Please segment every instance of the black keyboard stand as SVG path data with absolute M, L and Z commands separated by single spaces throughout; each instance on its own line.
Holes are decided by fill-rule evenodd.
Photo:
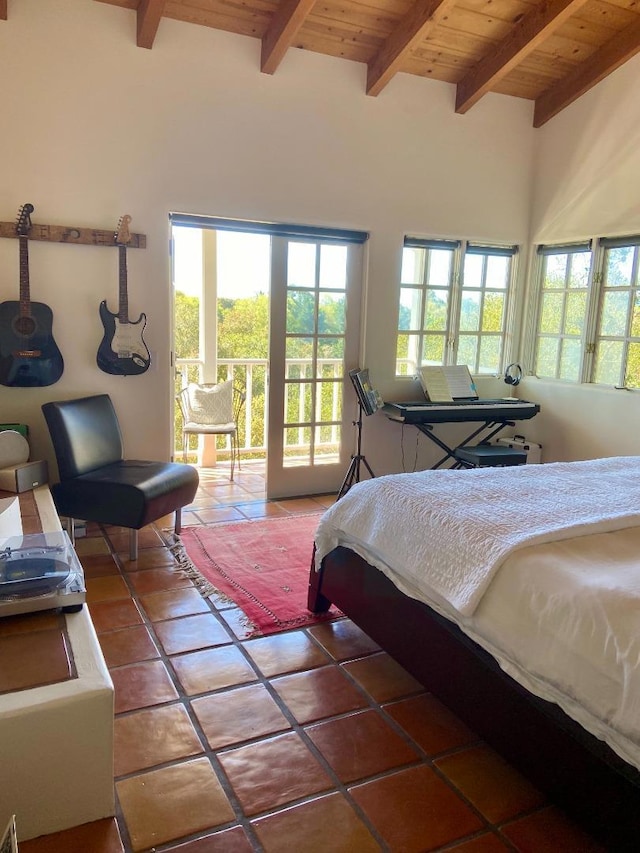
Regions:
M 362 437 L 362 419 L 363 409 L 362 404 L 358 401 L 358 419 L 351 422 L 357 429 L 357 453 L 351 457 L 351 461 L 337 496 L 339 500 L 349 489 L 355 483 L 360 482 L 360 467 L 362 463 L 372 478 L 376 478 L 364 455 L 361 453 Z
M 449 446 L 433 433 L 433 424 L 417 423 L 412 424 L 421 432 L 427 436 L 431 441 L 445 451 L 445 455 L 432 466 L 432 469 L 439 469 L 447 460 L 452 459 L 456 464 L 458 461 L 454 454 L 457 449 L 469 443 L 481 433 L 488 428 L 489 432 L 482 438 L 483 443 L 487 443 L 496 435 L 507 426 L 515 426 L 515 421 L 502 420 L 485 422 L 471 433 L 458 445 L 454 448 Z

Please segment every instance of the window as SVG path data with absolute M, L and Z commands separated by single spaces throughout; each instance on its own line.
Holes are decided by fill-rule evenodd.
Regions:
M 535 363 L 535 373 L 539 376 L 576 381 L 580 381 L 581 376 L 590 281 L 591 255 L 591 243 L 551 247 L 542 246 L 537 249 L 540 256 L 540 302 Z
M 466 364 L 474 374 L 497 374 L 504 369 L 508 302 L 515 270 L 514 259 L 518 249 L 513 246 L 489 246 L 451 240 L 429 240 L 407 237 L 404 243 L 402 263 L 396 363 L 396 375 L 414 375 L 421 365 Z
M 640 262 L 640 236 L 615 238 L 600 238 L 594 253 L 591 242 L 559 246 L 538 246 L 539 266 L 538 272 L 539 298 L 534 364 L 534 371 L 538 376 L 576 382 L 582 381 L 631 388 L 640 388 L 640 289 L 638 269 Z
M 596 336 L 593 382 L 640 389 L 640 287 L 638 279 L 638 271 L 640 255 L 640 236 L 632 243 L 629 238 L 619 240 L 601 239 L 600 244 L 603 249 L 600 306 Z

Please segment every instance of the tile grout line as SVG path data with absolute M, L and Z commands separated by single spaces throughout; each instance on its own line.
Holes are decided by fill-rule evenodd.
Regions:
M 153 708 L 179 705 L 184 708 L 200 742 L 202 752 L 192 756 L 182 756 L 168 762 L 135 771 L 122 777 L 114 777 L 114 782 L 144 774 L 155 770 L 178 765 L 191 759 L 202 756 L 208 760 L 234 812 L 235 820 L 210 827 L 213 832 L 222 832 L 237 825 L 241 825 L 254 845 L 253 831 L 247 832 L 246 817 L 220 763 L 212 753 L 207 739 L 191 706 L 191 698 L 185 692 L 170 659 L 154 629 L 154 622 L 149 617 L 142 603 L 138 601 L 138 592 L 126 578 L 132 597 L 141 613 L 145 627 L 149 630 L 159 655 L 178 695 L 175 699 L 142 708 L 128 709 L 127 715 Z M 230 641 L 222 647 L 236 644 L 228 627 L 220 618 L 214 606 L 207 600 L 209 609 L 229 635 Z M 128 575 L 117 551 L 109 539 L 109 547 L 113 548 L 112 552 L 121 573 Z M 156 846 L 156 849 L 170 849 L 169 845 L 174 845 L 176 841 L 184 842 L 185 838 L 181 837 Z M 120 806 L 120 812 L 126 828 L 126 822 Z M 201 832 L 193 836 L 196 838 L 203 837 Z M 261 851 L 259 846 L 255 849 Z M 116 792 L 116 800 L 119 802 Z
M 249 641 L 238 636 L 224 619 L 221 612 L 209 599 L 205 598 L 209 611 L 226 632 L 230 642 L 219 644 L 223 648 L 231 645 L 240 651 L 255 673 L 257 680 L 249 682 L 246 686 L 262 683 L 291 726 L 286 732 L 277 732 L 217 749 L 211 747 L 191 705 L 192 700 L 208 695 L 218 695 L 234 689 L 242 689 L 243 684 L 233 685 L 191 696 L 187 695 L 171 662 L 172 655 L 167 653 L 155 630 L 155 622 L 149 616 L 141 600 L 141 595 L 131 581 L 131 572 L 126 569 L 117 548 L 103 530 L 103 535 L 120 576 L 123 580 L 147 630 L 155 646 L 159 658 L 152 658 L 162 662 L 178 695 L 176 699 L 172 699 L 155 705 L 120 712 L 118 716 L 127 716 L 153 708 L 179 705 L 184 708 L 200 742 L 203 752 L 183 757 L 118 777 L 118 781 L 203 756 L 208 758 L 218 779 L 226 781 L 223 790 L 230 801 L 236 817 L 235 822 L 212 827 L 204 833 L 224 831 L 235 826 L 242 826 L 255 849 L 261 850 L 252 826 L 253 821 L 314 800 L 332 793 L 339 793 L 351 806 L 384 851 L 390 849 L 350 794 L 346 785 L 358 785 L 389 776 L 406 768 L 426 765 L 430 767 L 446 782 L 448 787 L 479 816 L 485 826 L 471 836 L 462 836 L 468 841 L 488 830 L 499 835 L 502 841 L 512 846 L 499 831 L 498 827 L 488 821 L 434 764 L 432 758 L 386 711 L 382 702 L 378 701 L 344 668 L 344 664 L 371 656 L 367 655 L 341 660 L 334 658 L 315 636 L 306 629 L 301 629 L 301 633 L 328 656 L 326 666 L 332 666 L 342 673 L 358 690 L 367 703 L 367 708 L 379 714 L 391 727 L 400 736 L 417 751 L 416 761 L 383 771 L 377 774 L 347 783 L 342 783 L 320 751 L 315 745 L 305 730 L 305 726 L 350 716 L 367 709 L 356 709 L 300 724 L 271 683 L 275 679 L 300 672 L 310 672 L 317 668 L 288 671 L 269 676 L 263 674 L 258 663 L 252 659 L 244 644 Z M 286 733 L 295 732 L 334 782 L 334 788 L 305 796 L 249 817 L 245 813 L 217 755 Z M 177 843 L 185 843 L 190 839 L 196 840 L 205 836 L 201 832 L 158 845 L 157 850 L 168 850 Z M 128 831 L 121 809 L 119 809 L 119 829 Z M 390 698 L 389 702 L 400 701 L 418 693 Z M 178 620 L 192 614 L 182 614 L 159 622 Z M 460 838 L 437 849 L 446 849 L 461 842 Z M 505 823 L 523 817 L 521 812 L 508 819 Z M 162 547 L 168 547 L 161 533 L 159 539 Z M 217 644 L 204 648 L 219 648 Z M 183 588 L 166 590 L 172 592 Z M 297 512 L 292 515 L 308 514 Z M 148 569 L 138 569 L 142 573 Z

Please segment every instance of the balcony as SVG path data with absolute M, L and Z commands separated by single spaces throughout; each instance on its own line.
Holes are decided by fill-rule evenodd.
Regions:
M 268 359 L 218 359 L 218 381 L 233 380 L 234 384 L 244 390 L 246 397 L 239 421 L 239 447 L 242 460 L 262 460 L 263 468 L 252 465 L 252 469 L 264 473 L 264 463 L 267 453 L 266 390 L 268 386 Z M 199 359 L 176 358 L 176 387 L 184 387 L 190 382 L 202 382 L 204 373 L 204 362 Z M 308 421 L 308 414 L 305 410 L 309 385 L 305 381 L 288 385 L 288 413 L 297 412 L 296 422 Z M 337 460 L 340 438 L 340 425 L 330 425 L 322 430 L 321 439 L 316 445 L 316 449 L 321 452 L 324 461 Z M 286 379 L 312 379 L 312 359 L 291 359 L 286 362 Z M 309 446 L 304 437 L 305 428 L 301 427 L 296 430 L 295 442 L 289 441 L 285 449 L 288 460 L 304 459 Z M 318 374 L 327 379 L 338 379 L 342 377 L 343 363 L 341 359 L 317 359 Z M 341 383 L 335 383 L 329 405 L 331 410 L 326 420 L 341 421 Z M 180 411 L 176 404 L 175 419 L 174 454 L 176 459 L 182 459 L 182 423 Z M 196 435 L 189 438 L 187 461 L 201 467 L 201 440 Z M 227 440 L 222 438 L 218 440 L 218 457 L 221 467 L 229 460 L 229 450 Z

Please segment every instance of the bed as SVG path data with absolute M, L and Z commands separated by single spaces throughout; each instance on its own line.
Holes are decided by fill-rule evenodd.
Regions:
M 309 608 L 318 613 L 334 603 L 488 742 L 611 850 L 637 849 L 640 826 L 640 457 L 616 457 L 580 462 L 393 475 L 358 483 L 323 515 L 316 533 L 314 562 L 310 571 Z

